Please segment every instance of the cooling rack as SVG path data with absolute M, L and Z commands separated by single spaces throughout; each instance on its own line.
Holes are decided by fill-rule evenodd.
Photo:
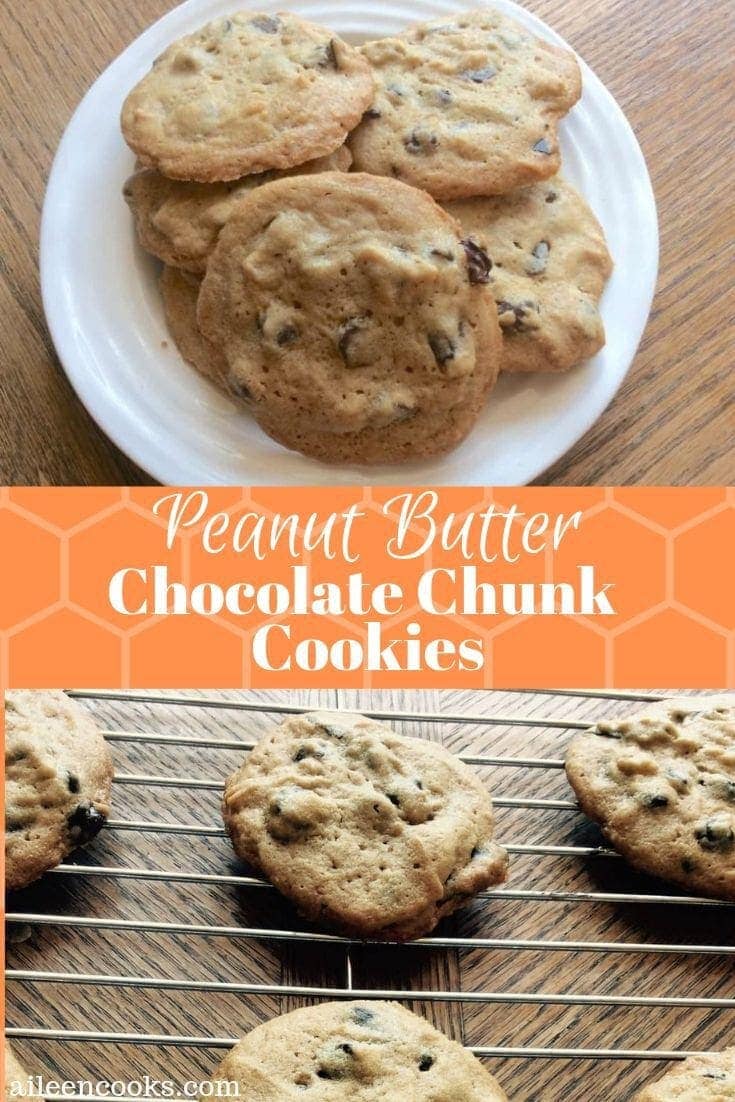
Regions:
M 735 905 L 682 894 L 631 872 L 579 813 L 562 771 L 567 737 L 605 715 L 624 714 L 661 693 L 550 691 L 542 693 L 392 693 L 210 694 L 71 690 L 98 717 L 115 757 L 114 817 L 94 844 L 15 899 L 7 971 L 9 1036 L 33 1044 L 35 1061 L 68 1074 L 68 1051 L 89 1074 L 116 1062 L 148 1070 L 150 1052 L 157 1052 L 158 1066 L 207 1073 L 216 1055 L 264 1017 L 324 998 L 391 998 L 405 1001 L 485 1060 L 514 1100 L 624 1098 L 666 1061 L 730 1042 L 735 1032 Z M 497 813 L 497 835 L 512 855 L 509 884 L 485 893 L 471 908 L 443 924 L 438 934 L 404 946 L 378 946 L 306 927 L 266 882 L 237 868 L 217 812 L 223 779 L 278 715 L 335 706 L 357 709 L 412 733 L 440 739 L 489 780 Z

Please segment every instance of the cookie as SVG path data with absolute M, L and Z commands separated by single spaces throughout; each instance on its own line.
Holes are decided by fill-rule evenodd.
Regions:
M 571 185 L 558 176 L 504 196 L 458 200 L 446 205 L 449 212 L 461 223 L 463 234 L 475 237 L 489 253 L 493 264 L 489 286 L 496 300 L 503 337 L 502 369 L 508 371 L 535 371 L 550 372 L 566 370 L 595 354 L 605 343 L 605 331 L 597 305 L 613 266 L 601 227 L 585 201 Z
M 199 297 L 198 320 L 202 333 L 226 355 L 234 387 L 244 387 L 261 427 L 286 445 L 330 461 L 394 462 L 440 454 L 458 443 L 474 425 L 497 375 L 500 356 L 500 333 L 493 300 L 486 292 L 490 261 L 478 246 L 461 240 L 458 225 L 426 194 L 393 180 L 361 174 L 326 173 L 277 180 L 259 187 L 242 199 L 226 224 L 211 257 Z
M 123 136 L 143 164 L 175 179 L 205 182 L 224 181 L 273 169 L 286 169 L 337 151 L 372 100 L 375 85 L 368 62 L 357 51 L 329 31 L 288 13 L 271 15 L 247 11 L 216 20 L 169 46 L 124 101 L 121 118 Z
M 228 371 L 227 364 L 219 349 L 206 340 L 199 330 L 196 317 L 197 301 L 201 280 L 196 276 L 176 268 L 166 266 L 161 274 L 160 285 L 166 321 L 170 333 L 183 359 L 209 380 L 229 392 L 227 385 Z
M 222 228 L 236 204 L 245 192 L 283 174 L 271 172 L 246 176 L 228 183 L 203 184 L 169 179 L 153 169 L 137 171 L 125 184 L 123 194 L 134 215 L 138 239 L 144 248 L 168 265 L 201 275 L 205 272 L 208 260 Z M 316 173 L 326 171 L 349 171 L 351 156 L 345 145 L 334 153 L 285 171 L 290 175 Z
M 604 723 L 572 739 L 566 760 L 566 771 L 584 812 L 599 823 L 612 845 L 633 865 L 647 873 L 674 882 L 685 889 L 735 901 L 735 707 L 709 708 L 705 700 L 689 705 L 677 700 L 653 706 L 633 718 Z
M 13 690 L 5 693 L 6 870 L 6 888 L 22 888 L 62 861 L 73 850 L 94 838 L 102 827 L 108 814 L 113 770 L 106 744 L 88 713 L 60 691 Z
M 670 1071 L 659 1081 L 646 1087 L 635 1096 L 634 1102 L 733 1102 L 735 1098 L 735 1047 L 719 1052 L 708 1053 L 686 1059 Z
M 399 36 L 368 42 L 361 48 L 377 79 L 377 92 L 372 105 L 350 139 L 356 169 L 402 179 L 443 200 L 503 193 L 553 176 L 561 165 L 556 126 L 581 95 L 581 74 L 574 54 L 536 38 L 520 25 L 488 7 L 411 27 Z
M 42 1102 L 38 1095 L 27 1093 L 27 1088 L 30 1078 L 29 1074 L 17 1059 L 6 1038 L 4 1048 L 4 1056 L 5 1098 L 6 1102 L 16 1102 L 21 1097 L 27 1102 Z
M 296 1102 L 306 1097 L 312 1102 L 353 1098 L 357 1102 L 392 1102 L 399 1097 L 411 1102 L 502 1102 L 507 1098 L 497 1082 L 471 1053 L 432 1027 L 426 1020 L 393 1002 L 326 1002 L 292 1011 L 256 1027 L 231 1049 L 214 1073 L 213 1082 L 238 1084 L 238 1097 L 246 1102 Z M 224 1093 L 224 1088 L 216 1088 L 213 1094 Z
M 259 742 L 243 764 L 226 782 L 222 813 L 236 853 L 270 880 L 309 919 L 361 937 L 402 940 L 420 937 L 477 893 L 506 879 L 508 855 L 493 841 L 492 800 L 472 770 L 434 742 L 399 736 L 384 724 L 358 715 L 317 713 L 288 718 Z

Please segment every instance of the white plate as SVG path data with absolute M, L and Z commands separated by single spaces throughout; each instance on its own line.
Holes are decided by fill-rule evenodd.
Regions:
M 584 193 L 603 225 L 616 266 L 601 305 L 609 343 L 595 359 L 561 376 L 503 377 L 470 438 L 448 456 L 435 461 L 389 468 L 331 467 L 287 451 L 269 440 L 242 411 L 182 363 L 166 332 L 156 281 L 158 267 L 136 244 L 131 218 L 120 191 L 134 164 L 121 136 L 118 121 L 122 100 L 171 40 L 218 16 L 246 7 L 267 10 L 294 10 L 306 18 L 327 24 L 353 42 L 399 31 L 411 22 L 446 15 L 471 6 L 472 0 L 226 0 L 188 0 L 151 27 L 108 67 L 85 96 L 66 130 L 55 159 L 45 199 L 41 239 L 41 279 L 46 316 L 59 356 L 82 402 L 117 445 L 161 482 L 173 484 L 434 484 L 521 485 L 537 477 L 585 433 L 610 402 L 632 362 L 650 310 L 657 274 L 658 238 L 655 201 L 641 150 L 619 106 L 591 70 L 582 63 L 585 94 L 561 126 L 564 173 Z M 551 29 L 509 0 L 497 0 L 497 6 L 548 40 L 565 45 Z

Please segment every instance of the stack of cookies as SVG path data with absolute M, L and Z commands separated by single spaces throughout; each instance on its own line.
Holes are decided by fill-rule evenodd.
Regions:
M 562 371 L 595 353 L 605 341 L 597 305 L 612 265 L 600 227 L 580 195 L 559 176 L 558 123 L 581 95 L 581 75 L 574 55 L 539 40 L 489 7 L 450 20 L 419 24 L 399 35 L 352 47 L 330 32 L 290 14 L 243 12 L 218 20 L 171 44 L 127 98 L 122 111 L 122 132 L 138 158 L 138 170 L 124 187 L 142 246 L 164 261 L 161 289 L 169 328 L 183 358 L 246 405 L 262 428 L 283 445 L 329 462 L 393 463 L 439 455 L 457 445 L 473 429 L 500 371 Z

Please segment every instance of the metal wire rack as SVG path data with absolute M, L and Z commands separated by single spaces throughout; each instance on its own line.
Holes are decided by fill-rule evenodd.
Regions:
M 332 946 L 344 952 L 344 982 L 339 986 L 210 981 L 170 977 L 8 968 L 7 983 L 57 984 L 89 987 L 327 999 L 391 999 L 476 1005 L 672 1008 L 688 1008 L 706 1011 L 735 1010 L 735 997 L 603 994 L 442 989 L 399 990 L 361 987 L 353 982 L 353 951 L 369 951 L 365 942 L 325 932 L 284 928 L 210 924 L 185 920 L 161 921 L 18 911 L 7 914 L 9 923 L 135 933 L 139 932 L 200 938 L 287 942 L 302 948 Z M 496 952 L 531 950 L 545 952 L 685 957 L 735 957 L 735 943 L 682 943 L 637 941 L 437 935 L 411 942 L 412 949 Z M 489 900 L 607 906 L 647 904 L 672 908 L 684 906 L 723 914 L 722 930 L 732 930 L 735 903 L 656 891 L 559 890 L 502 886 L 482 894 Z M 158 882 L 274 891 L 268 883 L 257 877 L 183 870 L 68 863 L 57 867 L 49 876 Z M 227 1049 L 238 1039 L 230 1036 L 188 1035 L 10 1026 L 9 1037 L 64 1041 Z M 306 712 L 311 707 L 268 700 L 249 700 L 153 693 L 70 690 L 70 695 L 99 702 L 121 701 L 151 706 L 162 705 L 280 714 Z M 566 732 L 586 728 L 590 721 L 519 713 L 374 711 L 363 709 L 364 714 L 405 723 L 460 724 L 538 727 Z M 634 1048 L 533 1047 L 483 1044 L 468 1047 L 479 1057 L 617 1060 L 676 1060 L 695 1053 L 650 1047 Z M 103 731 L 108 742 L 246 751 L 254 744 L 240 739 L 201 737 L 179 733 L 113 729 Z M 575 861 L 619 862 L 619 855 L 604 846 L 555 845 L 499 837 L 512 855 L 547 856 Z M 111 818 L 106 829 L 215 839 L 226 834 L 221 826 L 196 822 L 182 823 Z M 222 789 L 222 779 L 116 772 L 116 786 L 190 790 L 217 793 Z M 469 764 L 513 770 L 563 770 L 561 758 L 460 754 Z M 526 797 L 522 794 L 493 799 L 496 807 L 574 813 L 578 810 L 574 799 Z M 636 703 L 661 699 L 657 694 L 563 690 L 564 697 L 580 696 Z

